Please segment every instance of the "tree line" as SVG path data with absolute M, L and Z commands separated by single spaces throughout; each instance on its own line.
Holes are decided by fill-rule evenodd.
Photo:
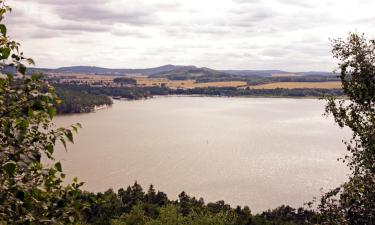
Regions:
M 238 76 L 230 77 L 223 77 L 215 78 L 207 76 L 197 77 L 196 80 L 199 83 L 213 82 L 228 81 L 243 81 L 247 82 L 248 85 L 257 85 L 270 83 L 281 82 L 326 82 L 339 81 L 339 78 L 337 76 L 329 75 L 314 75 L 292 76 L 269 77 L 255 76 L 242 76 L 236 75 Z
M 339 89 L 315 89 L 307 88 L 285 89 L 281 88 L 271 89 L 255 89 L 247 88 L 225 87 L 210 87 L 204 88 L 182 89 L 174 89 L 166 87 L 157 87 L 159 86 L 151 87 L 95 87 L 88 85 L 60 84 L 55 84 L 56 87 L 61 90 L 69 90 L 73 92 L 80 92 L 98 96 L 117 96 L 123 98 L 134 100 L 138 99 L 147 98 L 157 95 L 194 95 L 217 96 L 223 96 L 234 97 L 238 96 L 243 97 L 259 97 L 263 96 L 268 97 L 312 97 L 335 96 L 343 96 L 344 94 L 343 90 Z
M 249 206 L 242 207 L 238 206 L 233 208 L 228 204 L 223 201 L 219 201 L 212 203 L 205 203 L 202 197 L 198 199 L 190 196 L 184 192 L 179 193 L 177 201 L 169 199 L 165 193 L 156 190 L 152 184 L 146 192 L 136 181 L 133 186 L 129 186 L 125 189 L 121 188 L 116 192 L 110 189 L 102 193 L 80 192 L 78 199 L 87 206 L 81 209 L 80 224 L 108 225 L 125 225 L 129 224 L 146 225 L 160 224 L 161 225 L 172 225 L 176 224 L 187 225 L 203 224 L 211 225 L 267 225 L 276 224 L 295 225 L 300 224 L 306 225 L 315 224 L 319 219 L 319 215 L 312 210 L 301 208 L 295 209 L 289 206 L 283 206 L 254 215 L 251 212 Z
M 56 89 L 56 93 L 58 97 L 61 101 L 55 105 L 58 114 L 80 113 L 84 113 L 93 112 L 96 106 L 106 105 L 110 106 L 113 102 L 109 97 L 101 94 L 92 94 L 88 93 L 83 90 L 79 90 L 68 88 L 61 87 L 57 86 Z

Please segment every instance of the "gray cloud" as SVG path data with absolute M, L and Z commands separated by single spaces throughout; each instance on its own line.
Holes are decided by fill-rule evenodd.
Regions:
M 260 69 L 315 70 L 331 70 L 329 38 L 342 37 L 352 30 L 364 31 L 369 35 L 375 35 L 372 9 L 375 7 L 375 2 L 370 0 L 357 1 L 349 0 L 228 0 L 222 1 L 210 0 L 51 0 L 9 0 L 9 4 L 14 7 L 13 13 L 5 20 L 12 37 L 21 39 L 28 51 L 37 53 L 35 59 L 40 62 L 39 66 L 54 66 L 74 64 L 87 64 L 112 67 L 122 67 L 125 62 L 136 67 L 146 67 L 152 65 L 172 63 L 179 64 L 197 64 L 202 66 L 223 68 Z M 59 59 L 59 51 L 67 55 Z M 48 55 L 54 55 L 52 63 Z M 100 60 L 96 55 L 101 55 Z
M 285 4 L 289 4 L 295 6 L 303 7 L 307 7 L 312 8 L 310 7 L 315 7 L 316 3 L 315 5 L 314 2 L 309 0 L 278 0 L 280 3 Z
M 170 26 L 166 28 L 163 30 L 163 34 L 165 34 L 168 36 L 179 38 L 195 37 L 199 36 L 210 35 L 216 36 L 217 35 L 226 35 L 231 33 L 231 29 L 225 26 L 213 25 L 208 25 L 204 24 L 202 25 L 197 24 L 193 25 L 178 25 Z M 183 27 L 183 29 L 180 28 Z
M 156 16 L 152 8 L 139 4 L 139 8 L 135 3 L 125 5 L 114 1 L 92 0 L 30 0 L 40 5 L 35 5 L 40 7 L 41 11 L 45 10 L 50 14 L 51 20 L 44 20 L 38 17 L 36 12 L 29 12 L 24 8 L 16 8 L 7 20 L 7 24 L 16 25 L 28 24 L 28 29 L 33 31 L 28 34 L 22 35 L 37 39 L 38 35 L 34 35 L 31 33 L 45 33 L 45 31 L 52 33 L 56 36 L 61 36 L 65 34 L 72 35 L 87 32 L 111 32 L 116 35 L 120 33 L 113 27 L 117 24 L 125 24 L 135 26 L 143 26 L 157 23 L 159 20 Z M 42 36 L 49 37 L 53 37 L 51 34 Z M 17 3 L 21 0 L 14 0 Z M 143 35 L 137 35 L 140 37 Z
M 93 21 L 96 23 L 102 23 L 111 24 L 120 23 L 136 25 L 154 24 L 158 20 L 151 10 L 139 8 L 129 8 L 123 7 L 116 9 L 112 9 L 106 8 L 102 6 L 88 5 L 80 5 L 71 7 L 67 6 L 59 7 L 61 6 L 55 8 L 55 11 L 61 19 L 81 22 L 82 21 Z
M 251 4 L 253 5 L 262 4 L 263 0 L 233 0 L 234 3 L 243 4 Z
M 287 55 L 291 53 L 292 51 L 289 49 L 277 47 L 273 47 L 275 48 L 269 48 L 265 49 L 260 52 L 260 55 L 271 57 L 282 57 Z
M 147 34 L 147 33 L 140 31 L 142 30 L 130 29 L 116 29 L 111 31 L 111 33 L 114 35 L 122 37 L 128 37 L 145 38 L 151 38 L 152 36 L 151 34 Z
M 223 19 L 222 25 L 227 26 L 249 27 L 255 26 L 257 25 L 264 20 L 271 18 L 275 15 L 270 12 L 266 11 L 254 11 L 256 12 L 251 12 L 239 14 L 233 14 L 224 20 Z
M 112 0 L 29 0 L 31 1 L 44 4 L 53 5 L 74 5 L 91 4 L 96 4 L 98 3 L 103 4 L 107 2 L 109 2 Z
M 118 23 L 136 25 L 147 25 L 161 22 L 158 18 L 155 13 L 158 9 L 175 9 L 182 6 L 175 1 L 162 3 L 164 2 L 157 3 L 153 5 L 143 4 L 142 2 L 130 1 L 124 1 L 124 2 L 112 0 L 32 0 L 32 1 L 49 6 L 53 9 L 53 13 L 64 20 L 69 20 L 79 22 L 85 21 L 88 22 L 112 24 Z
M 50 29 L 50 32 L 57 31 L 75 31 L 80 33 L 81 32 L 107 32 L 111 30 L 111 27 L 99 24 L 82 23 L 64 22 L 63 23 L 51 24 L 44 24 L 43 27 Z

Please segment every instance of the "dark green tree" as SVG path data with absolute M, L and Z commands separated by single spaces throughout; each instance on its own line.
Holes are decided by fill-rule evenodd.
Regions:
M 347 164 L 350 169 L 351 173 L 348 181 L 339 187 L 329 192 L 322 197 L 319 207 L 322 214 L 323 224 L 375 224 L 375 40 L 368 40 L 362 35 L 352 32 L 346 40 L 338 39 L 333 41 L 333 54 L 335 58 L 339 60 L 340 77 L 344 91 L 348 99 L 344 99 L 338 100 L 334 98 L 329 98 L 326 108 L 326 113 L 333 116 L 337 124 L 341 127 L 348 127 L 352 132 L 352 136 L 350 140 L 344 141 L 346 145 L 348 152 L 347 156 L 342 159 Z
M 135 205 L 136 205 L 140 202 L 143 202 L 145 198 L 145 195 L 142 187 L 136 182 L 135 182 L 133 186 L 129 186 L 125 191 L 122 187 L 118 192 L 118 195 L 120 199 L 123 203 L 123 211 L 127 213 L 129 213 Z
M 190 196 L 188 196 L 184 191 L 180 193 L 178 197 L 179 197 L 179 201 L 180 211 L 183 216 L 187 216 L 190 212 L 191 210 L 191 206 L 190 202 L 191 200 Z

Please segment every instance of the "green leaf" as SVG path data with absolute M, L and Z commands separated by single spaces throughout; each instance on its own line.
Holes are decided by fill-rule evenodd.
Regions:
M 0 24 L 0 32 L 4 35 L 2 36 L 6 36 L 7 32 L 7 29 L 5 25 L 4 24 Z
M 67 147 L 66 142 L 64 138 L 60 138 L 60 140 L 63 145 L 65 150 L 67 150 Z
M 21 120 L 18 124 L 19 128 L 23 130 L 27 129 L 29 125 L 29 122 L 26 120 Z
M 28 116 L 31 117 L 34 115 L 34 111 L 33 110 L 29 108 L 28 111 Z
M 54 151 L 54 146 L 52 145 L 47 145 L 46 148 L 47 151 L 52 155 Z
M 73 125 L 72 128 L 76 134 L 78 132 L 78 128 L 77 127 Z
M 56 116 L 57 111 L 56 108 L 53 107 L 49 109 L 48 112 L 49 115 L 51 119 L 55 116 Z
M 73 143 L 74 143 L 72 131 L 71 133 L 71 130 L 66 130 L 65 135 L 70 142 Z
M 16 168 L 16 163 L 13 161 L 8 161 L 10 162 L 6 162 L 3 166 L 3 168 L 8 175 L 12 175 L 14 172 Z
M 1 59 L 8 59 L 9 55 L 10 57 L 11 49 L 10 48 L 1 48 Z
M 14 60 L 19 61 L 20 59 L 20 57 L 18 55 L 14 54 L 12 54 L 11 58 L 16 59 Z
M 18 67 L 18 72 L 19 72 L 23 75 L 27 74 L 26 73 L 26 68 L 23 64 L 19 64 Z
M 57 171 L 62 172 L 62 166 L 60 162 L 58 162 L 55 164 L 55 169 L 56 167 Z
M 35 65 L 35 61 L 33 59 L 29 58 L 25 60 L 29 63 L 27 64 L 34 65 Z

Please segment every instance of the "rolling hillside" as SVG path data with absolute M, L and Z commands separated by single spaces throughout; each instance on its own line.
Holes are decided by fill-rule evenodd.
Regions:
M 54 69 L 48 68 L 28 68 L 28 73 L 39 72 L 69 73 L 91 74 L 106 75 L 124 75 L 139 74 L 158 77 L 173 77 L 177 79 L 184 77 L 214 77 L 218 78 L 229 77 L 271 77 L 276 74 L 288 76 L 289 75 L 312 76 L 333 76 L 336 74 L 329 72 L 321 72 L 317 71 L 303 72 L 291 72 L 279 70 L 216 70 L 204 67 L 200 68 L 195 66 L 169 65 L 171 64 L 158 67 L 138 69 L 130 69 L 126 68 L 122 69 L 115 69 L 91 66 L 79 66 L 63 67 Z M 15 72 L 14 68 L 6 66 L 1 70 L 5 73 L 11 73 Z

